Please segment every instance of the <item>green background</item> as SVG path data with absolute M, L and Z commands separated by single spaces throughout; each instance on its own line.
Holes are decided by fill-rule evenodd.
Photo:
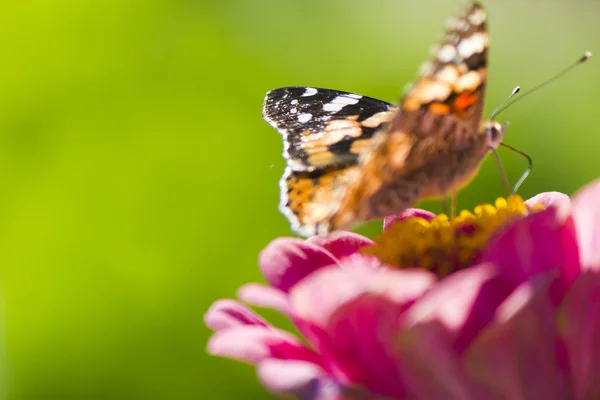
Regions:
M 233 296 L 241 283 L 261 280 L 256 264 L 258 252 L 273 238 L 290 234 L 288 222 L 278 211 L 278 180 L 284 166 L 280 136 L 261 119 L 261 105 L 266 90 L 285 85 L 307 85 L 351 91 L 395 102 L 404 84 L 410 81 L 440 33 L 445 19 L 459 10 L 462 2 L 425 0 L 235 1 L 164 0 L 48 1 L 1 1 L 0 7 L 0 276 L 2 288 L 1 389 L 6 399 L 222 399 L 267 398 L 250 366 L 206 355 L 205 346 L 210 333 L 203 325 L 203 314 L 214 299 Z M 590 63 L 505 112 L 499 120 L 511 120 L 505 141 L 533 156 L 535 168 L 520 192 L 525 197 L 550 189 L 571 193 L 600 174 L 598 116 L 600 59 Z M 590 0 L 487 0 L 492 42 L 486 111 L 499 104 L 518 83 L 526 90 L 568 65 L 586 51 L 600 49 L 599 2 Z M 506 195 L 491 157 L 475 180 L 458 198 L 462 209 Z M 526 164 L 517 155 L 501 151 L 510 177 L 515 181 Z M 381 225 L 376 221 L 358 230 L 373 236 Z M 425 205 L 439 211 L 437 202 Z

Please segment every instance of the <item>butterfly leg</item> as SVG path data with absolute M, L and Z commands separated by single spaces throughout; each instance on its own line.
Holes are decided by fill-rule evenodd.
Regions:
M 441 202 L 442 203 L 442 207 L 443 213 L 447 215 L 449 219 L 453 219 L 456 217 L 457 199 L 457 192 L 455 191 L 450 195 L 448 195 L 443 198 Z
M 453 219 L 456 217 L 457 201 L 457 191 L 455 191 L 452 193 L 451 200 L 451 214 L 450 218 Z
M 447 215 L 450 220 L 456 216 L 456 203 L 457 193 L 453 191 L 453 194 L 444 196 L 441 201 L 442 208 L 442 212 Z
M 492 147 L 490 148 L 492 152 L 498 167 L 504 185 L 510 194 L 514 194 L 516 192 L 516 188 L 513 188 L 508 178 L 505 170 L 499 155 L 496 149 Z
M 450 197 L 448 196 L 444 196 L 441 200 L 442 212 L 448 216 L 450 215 L 450 211 L 451 207 L 449 203 L 450 203 Z
M 528 165 L 527 169 L 523 173 L 515 184 L 513 190 L 510 194 L 515 194 L 518 190 L 522 184 L 531 172 L 533 164 L 532 159 L 529 155 L 515 148 L 504 143 L 500 143 L 500 146 L 504 147 L 526 158 Z

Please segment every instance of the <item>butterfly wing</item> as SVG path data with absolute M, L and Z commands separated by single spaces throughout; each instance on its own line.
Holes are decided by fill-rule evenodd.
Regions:
M 284 143 L 284 157 L 288 165 L 280 182 L 281 195 L 280 210 L 291 221 L 293 230 L 307 236 L 327 231 L 327 221 L 337 210 L 342 197 L 349 185 L 358 178 L 360 170 L 357 166 L 359 155 L 371 150 L 373 133 L 387 127 L 396 110 L 392 104 L 365 96 L 341 91 L 307 87 L 284 87 L 268 92 L 264 102 L 263 115 L 267 122 L 282 134 Z
M 486 25 L 486 12 L 479 3 L 473 3 L 457 18 L 449 20 L 449 27 L 439 44 L 433 50 L 434 57 L 421 66 L 419 79 L 406 93 L 401 102 L 400 111 L 394 121 L 392 131 L 405 131 L 418 136 L 444 133 L 444 127 L 440 125 L 445 122 L 448 126 L 446 130 L 455 129 L 463 130 L 467 134 L 478 131 L 483 111 L 485 85 L 487 73 L 487 54 L 490 40 Z
M 453 151 L 456 144 L 466 143 L 478 129 L 483 108 L 489 38 L 486 28 L 486 14 L 480 3 L 472 3 L 461 16 L 452 21 L 432 59 L 422 66 L 419 79 L 403 98 L 399 108 L 379 100 L 346 92 L 308 87 L 289 87 L 272 90 L 265 98 L 263 116 L 284 137 L 284 153 L 288 166 L 280 182 L 281 192 L 280 210 L 288 217 L 294 230 L 306 236 L 350 227 L 356 222 L 391 214 L 413 205 L 425 194 L 437 194 L 439 180 L 457 180 L 451 168 L 447 178 L 439 174 L 449 164 L 467 165 L 460 159 L 450 159 L 470 156 L 466 151 Z M 480 151 L 467 146 L 469 151 Z
M 356 164 L 360 150 L 364 148 L 375 132 L 387 124 L 395 107 L 389 103 L 362 95 L 335 90 L 307 87 L 283 87 L 268 92 L 264 101 L 263 116 L 267 122 L 282 134 L 284 143 L 284 157 L 292 171 L 311 171 L 332 166 L 344 166 Z
M 457 18 L 452 20 L 440 43 L 435 49 L 433 57 L 421 67 L 419 79 L 406 93 L 387 130 L 379 132 L 373 140 L 377 144 L 361 164 L 361 175 L 348 189 L 344 195 L 338 210 L 329 223 L 329 229 L 345 229 L 359 221 L 391 215 L 413 206 L 423 198 L 444 196 L 462 186 L 474 175 L 487 150 L 487 142 L 478 134 L 483 110 L 489 40 L 486 25 L 486 12 L 479 3 L 473 3 Z

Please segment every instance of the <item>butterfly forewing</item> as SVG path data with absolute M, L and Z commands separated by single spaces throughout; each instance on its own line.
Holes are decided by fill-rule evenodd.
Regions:
M 482 114 L 484 101 L 484 91 L 487 72 L 487 57 L 489 42 L 489 36 L 486 26 L 486 13 L 482 6 L 476 3 L 469 6 L 460 17 L 449 20 L 448 28 L 439 44 L 433 48 L 433 58 L 421 65 L 419 79 L 406 93 L 401 103 L 401 110 L 394 122 L 394 129 L 403 130 L 415 135 L 440 134 L 440 120 L 446 120 L 469 133 L 477 131 Z M 451 118 L 442 118 L 447 115 Z
M 474 3 L 469 6 L 461 16 L 451 22 L 440 43 L 434 50 L 432 59 L 421 66 L 419 78 L 402 99 L 399 108 L 387 130 L 378 134 L 378 144 L 363 162 L 359 179 L 348 187 L 337 211 L 330 221 L 329 229 L 341 229 L 350 227 L 360 221 L 392 215 L 414 205 L 420 200 L 427 197 L 443 197 L 466 184 L 474 174 L 487 151 L 487 138 L 479 134 L 487 69 L 487 53 L 489 38 L 486 28 L 486 14 L 481 5 Z
M 345 166 L 355 164 L 361 149 L 365 148 L 366 144 L 376 130 L 380 129 L 388 123 L 390 118 L 384 118 L 384 114 L 394 108 L 392 104 L 362 95 L 335 90 L 307 87 L 284 87 L 268 92 L 264 101 L 263 116 L 274 128 L 282 134 L 284 141 L 284 156 L 290 168 L 295 171 L 310 171 L 331 166 Z

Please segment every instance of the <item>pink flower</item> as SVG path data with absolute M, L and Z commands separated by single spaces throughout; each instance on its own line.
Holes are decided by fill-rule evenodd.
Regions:
M 600 399 L 600 218 L 600 181 L 587 186 L 571 200 L 561 193 L 543 193 L 524 203 L 508 203 L 448 222 L 417 210 L 386 221 L 387 232 L 376 243 L 353 233 L 338 233 L 327 238 L 277 239 L 261 253 L 260 266 L 270 286 L 253 284 L 242 287 L 237 296 L 247 303 L 278 309 L 292 320 L 304 340 L 272 326 L 236 300 L 217 300 L 206 315 L 206 324 L 216 331 L 208 345 L 210 353 L 255 363 L 262 383 L 271 391 L 308 399 Z M 406 260 L 406 247 L 417 256 L 410 259 L 426 269 L 394 268 L 380 259 Z M 399 235 L 396 242 L 386 239 L 387 233 Z M 454 241 L 446 241 L 449 232 Z M 501 219 L 507 223 L 493 225 Z

